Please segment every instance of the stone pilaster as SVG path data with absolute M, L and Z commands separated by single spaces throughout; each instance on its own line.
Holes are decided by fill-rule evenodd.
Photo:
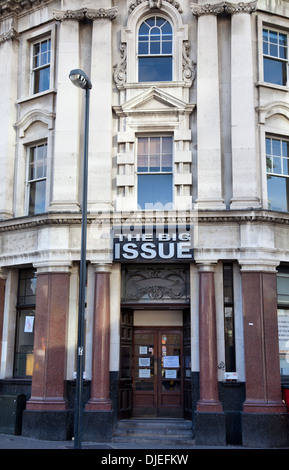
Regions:
M 197 126 L 198 162 L 197 166 L 198 170 L 198 195 L 196 208 L 201 209 L 225 209 L 222 186 L 221 159 L 221 144 L 219 88 L 218 40 L 217 33 L 217 19 L 218 9 L 210 9 L 206 10 L 204 6 L 192 4 L 192 13 L 198 17 L 198 47 L 197 70 Z
M 227 12 L 232 14 L 231 23 L 231 130 L 232 152 L 232 192 L 231 209 L 257 208 L 260 207 L 260 192 L 258 189 L 258 173 L 255 130 L 256 126 L 255 117 L 254 92 L 253 57 L 253 48 L 251 14 L 256 9 L 256 2 L 248 3 L 228 4 L 226 8 Z
M 17 31 L 12 26 L 7 32 L 0 35 L 0 63 L 6 66 L 1 68 L 0 75 L 1 82 L 0 93 L 1 113 L 0 118 L 1 123 L 0 130 L 0 164 L 1 168 L 0 179 L 1 192 L 0 193 L 0 219 L 4 219 L 13 217 L 13 198 L 14 176 L 15 154 L 15 141 L 16 135 L 14 125 L 17 119 L 17 109 L 16 105 L 17 99 L 17 73 L 19 38 Z

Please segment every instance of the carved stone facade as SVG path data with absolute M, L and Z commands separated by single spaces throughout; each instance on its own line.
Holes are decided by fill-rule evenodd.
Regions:
M 52 439 L 71 439 L 74 407 L 82 202 L 82 171 L 85 94 L 70 83 L 69 74 L 72 69 L 82 69 L 91 79 L 89 128 L 87 262 L 85 329 L 85 379 L 84 436 L 89 440 L 111 440 L 118 418 L 133 411 L 120 407 L 136 392 L 136 378 L 129 375 L 137 361 L 132 339 L 137 331 L 149 330 L 157 336 L 162 328 L 181 331 L 183 354 L 181 409 L 192 423 L 192 434 L 200 445 L 236 444 L 253 447 L 288 447 L 288 414 L 282 395 L 282 387 L 289 385 L 288 344 L 284 331 L 289 317 L 289 86 L 288 65 L 289 43 L 289 6 L 285 0 L 238 2 L 171 0 L 79 0 L 0 0 L 0 53 L 1 71 L 0 106 L 0 395 L 26 393 L 27 405 L 23 418 L 23 434 Z M 125 259 L 115 257 L 116 234 L 124 245 Z M 151 206 L 141 209 L 140 192 L 142 187 Z M 164 203 L 159 203 L 169 186 L 170 194 Z M 163 384 L 159 372 L 157 396 Z

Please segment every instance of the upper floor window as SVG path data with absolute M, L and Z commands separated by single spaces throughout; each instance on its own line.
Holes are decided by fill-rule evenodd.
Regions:
M 289 141 L 284 139 L 280 139 L 268 137 L 266 139 L 266 155 L 267 177 L 267 185 L 268 195 L 269 209 L 280 211 L 289 211 Z
M 51 50 L 51 38 L 47 38 L 33 44 L 32 49 L 32 64 L 33 86 L 33 92 L 34 94 L 49 90 L 50 86 L 50 72 Z
M 287 33 L 267 29 L 263 28 L 263 49 L 264 71 L 264 81 L 275 84 L 285 86 L 287 85 L 288 54 L 288 48 Z
M 141 25 L 139 29 L 138 40 L 138 76 L 140 82 L 157 81 L 172 81 L 172 67 L 173 57 L 172 53 L 173 47 L 173 34 L 171 25 L 165 18 L 154 16 L 145 20 Z
M 28 214 L 32 215 L 45 212 L 46 198 L 46 183 L 47 161 L 47 143 L 35 146 L 34 146 L 29 149 L 29 158 L 28 181 Z
M 137 165 L 138 177 L 138 205 L 143 209 L 150 209 L 156 204 L 160 204 L 164 207 L 168 204 L 173 202 L 173 155 L 172 151 L 173 145 L 173 139 L 169 136 L 154 136 L 150 137 L 138 137 L 138 144 Z

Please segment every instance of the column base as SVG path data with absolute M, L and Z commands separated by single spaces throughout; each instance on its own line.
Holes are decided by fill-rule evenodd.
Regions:
M 70 440 L 73 435 L 73 414 L 70 410 L 62 411 L 40 411 L 26 410 L 23 412 L 22 423 L 22 436 L 45 440 L 57 441 Z
M 260 198 L 251 198 L 241 197 L 237 198 L 236 196 L 236 198 L 232 198 L 230 205 L 230 209 L 232 210 L 237 209 L 235 210 L 250 209 L 256 209 L 261 208 Z
M 268 413 L 264 414 L 250 413 L 242 413 L 242 446 L 247 447 L 268 448 L 285 447 L 289 447 L 289 413 L 278 413 L 272 414 Z
M 111 411 L 112 409 L 112 403 L 110 399 L 90 399 L 85 406 L 85 410 L 90 411 Z
M 113 433 L 114 417 L 114 411 L 89 411 L 85 410 L 83 414 L 83 440 L 91 442 L 109 442 L 112 438 Z
M 256 413 L 260 414 L 264 413 L 267 414 L 282 413 L 286 413 L 287 409 L 286 404 L 280 401 L 281 402 L 259 402 L 252 400 L 246 400 L 243 405 L 243 412 L 246 413 Z
M 53 398 L 54 397 L 50 398 L 49 397 L 44 399 L 40 398 L 35 398 L 31 397 L 27 403 L 26 408 L 27 410 L 34 411 L 66 411 L 68 407 L 67 401 L 63 399 Z
M 226 435 L 225 412 L 198 412 L 198 410 L 195 414 L 195 441 L 196 445 L 217 446 L 226 446 Z
M 196 408 L 197 412 L 201 412 L 218 413 L 222 413 L 223 411 L 223 407 L 220 401 L 218 400 L 198 400 Z
M 196 202 L 194 209 L 197 210 L 226 210 L 226 204 L 225 204 L 223 199 L 219 199 L 209 198 L 208 199 L 202 198 L 198 198 Z

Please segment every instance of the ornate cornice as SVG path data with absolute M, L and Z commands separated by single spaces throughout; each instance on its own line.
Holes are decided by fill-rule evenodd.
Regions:
M 72 20 L 81 21 L 85 19 L 94 20 L 104 18 L 109 20 L 113 20 L 116 16 L 117 12 L 117 8 L 116 8 L 103 9 L 105 8 L 96 9 L 92 9 L 84 8 L 77 10 L 68 10 L 64 11 L 60 10 L 54 10 L 53 14 L 54 18 L 58 21 Z
M 216 4 L 206 4 L 202 5 L 193 3 L 191 5 L 191 10 L 194 16 L 212 15 L 218 15 L 224 12 L 230 15 L 238 13 L 248 13 L 250 14 L 257 10 L 257 1 L 253 1 L 248 3 L 240 2 L 236 4 L 235 3 L 223 2 Z
M 97 214 L 88 214 L 88 224 L 97 226 L 112 227 L 123 225 L 128 226 L 138 226 L 148 224 L 160 224 L 171 225 L 188 223 L 186 224 L 245 224 L 249 223 L 256 224 L 267 224 L 289 226 L 289 214 L 265 210 L 255 211 L 229 211 L 222 211 L 213 212 L 203 211 L 187 211 L 176 213 L 174 211 L 166 213 L 160 221 L 158 214 L 146 214 L 139 212 L 129 215 L 116 212 L 108 212 Z M 70 226 L 74 225 L 81 226 L 81 213 L 65 214 L 67 213 L 56 213 L 52 214 L 47 214 L 3 220 L 0 221 L 0 233 L 6 232 L 39 228 L 46 226 Z
M 12 27 L 9 31 L 4 33 L 0 35 L 0 44 L 5 42 L 9 40 L 19 40 L 19 33 L 13 28 Z
M 25 0 L 27 1 L 19 0 L 8 0 L 0 2 L 0 17 L 2 16 L 14 14 L 16 15 L 26 11 L 34 7 L 38 7 L 40 5 L 45 4 L 50 2 L 52 0 Z
M 161 9 L 164 2 L 171 4 L 174 7 L 180 12 L 178 13 L 182 13 L 182 10 L 180 6 L 179 2 L 178 2 L 174 0 L 135 0 L 130 4 L 128 12 L 130 15 L 136 7 L 143 3 L 147 3 L 147 7 L 150 9 Z

